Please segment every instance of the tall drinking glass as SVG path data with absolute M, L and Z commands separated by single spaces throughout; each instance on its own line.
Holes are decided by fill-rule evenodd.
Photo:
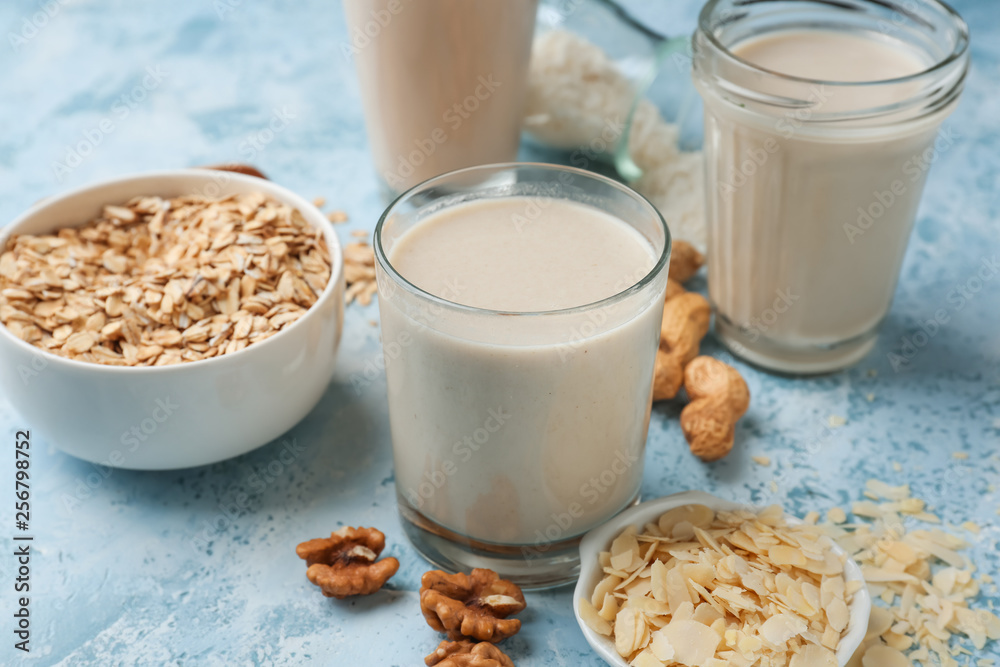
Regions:
M 354 59 L 358 75 L 370 149 L 376 169 L 386 193 L 393 196 L 433 176 L 467 166 L 514 160 L 517 154 L 536 11 L 537 0 L 343 0 L 350 38 L 345 47 Z
M 638 500 L 650 412 L 652 379 L 665 295 L 670 244 L 669 231 L 655 208 L 628 187 L 593 173 L 559 166 L 523 163 L 474 167 L 431 179 L 401 196 L 386 210 L 375 231 L 378 288 L 399 509 L 407 536 L 429 560 L 452 570 L 486 566 L 525 586 L 540 587 L 567 582 L 576 577 L 580 536 Z M 575 293 L 571 307 L 524 312 L 477 306 L 562 298 Z M 492 283 L 464 262 L 468 256 L 478 256 L 482 272 L 496 271 L 498 266 L 521 266 Z M 599 258 L 574 278 L 552 268 L 582 257 Z M 586 281 L 607 278 L 598 298 L 587 299 Z M 442 279 L 431 288 L 416 285 L 432 274 Z M 546 274 L 545 283 L 534 285 L 529 276 Z M 621 262 L 629 252 L 640 260 Z

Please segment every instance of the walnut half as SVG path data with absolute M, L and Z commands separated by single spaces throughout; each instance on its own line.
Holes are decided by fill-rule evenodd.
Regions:
M 296 549 L 297 555 L 308 563 L 307 577 L 314 584 L 320 587 L 325 596 L 340 599 L 356 595 L 367 595 L 377 591 L 398 571 L 399 561 L 391 556 L 377 562 L 378 556 L 385 547 L 385 535 L 375 528 L 362 528 L 344 527 L 332 533 L 330 538 L 318 538 L 299 544 Z
M 441 642 L 436 650 L 425 658 L 425 664 L 430 667 L 514 667 L 512 660 L 498 648 L 489 642 L 481 642 L 477 643 L 470 640 L 463 640 L 455 642 L 445 640 Z
M 521 622 L 517 619 L 506 618 L 523 610 L 526 605 L 523 594 L 517 585 L 502 579 L 492 570 L 476 568 L 468 575 L 461 573 L 450 575 L 441 571 L 431 571 L 423 574 L 420 598 L 422 612 L 429 625 L 436 630 L 447 633 L 450 638 L 456 640 L 467 638 L 496 643 L 519 632 Z

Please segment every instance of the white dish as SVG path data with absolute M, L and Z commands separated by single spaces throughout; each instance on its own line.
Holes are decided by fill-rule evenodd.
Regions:
M 603 572 L 598 561 L 599 553 L 609 549 L 612 541 L 630 524 L 640 529 L 670 509 L 690 504 L 701 504 L 718 511 L 745 508 L 746 506 L 724 500 L 701 491 L 688 491 L 644 502 L 619 514 L 611 520 L 586 534 L 580 544 L 581 569 L 573 597 L 574 614 L 585 637 L 593 649 L 610 665 L 617 667 L 628 667 L 628 663 L 618 654 L 612 640 L 595 632 L 582 620 L 579 610 L 579 603 L 582 598 L 588 599 L 596 586 L 603 577 Z M 850 608 L 850 622 L 837 650 L 838 663 L 843 667 L 850 659 L 865 637 L 872 601 L 865 585 L 854 595 Z M 845 578 L 849 581 L 864 581 L 860 567 L 849 557 L 845 563 Z M 837 554 L 845 554 L 839 546 L 834 545 Z M 789 523 L 794 523 L 794 518 L 788 517 Z
M 0 324 L 0 391 L 20 414 L 23 426 L 63 451 L 98 464 L 131 469 L 167 469 L 196 466 L 227 459 L 259 447 L 290 429 L 316 405 L 333 375 L 343 320 L 344 285 L 342 251 L 331 224 L 314 205 L 282 186 L 250 176 L 204 169 L 180 169 L 123 177 L 80 188 L 39 203 L 5 227 L 0 234 L 0 249 L 13 233 L 47 233 L 66 226 L 80 225 L 96 217 L 104 205 L 121 203 L 136 195 L 176 196 L 194 194 L 218 196 L 258 190 L 298 209 L 309 223 L 322 230 L 331 253 L 331 279 L 315 304 L 296 322 L 274 336 L 229 355 L 163 367 L 113 367 L 63 358 L 24 342 Z

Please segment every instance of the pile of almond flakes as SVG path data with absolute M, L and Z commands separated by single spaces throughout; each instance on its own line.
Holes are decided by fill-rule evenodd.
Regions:
M 666 665 L 730 667 L 836 667 L 836 648 L 850 620 L 849 606 L 854 593 L 864 584 L 845 580 L 842 560 L 830 550 L 831 542 L 816 526 L 786 524 L 781 509 L 775 505 L 757 513 L 744 510 L 718 513 L 702 505 L 689 505 L 669 511 L 638 533 L 633 526 L 622 533 L 600 557 L 606 577 L 598 584 L 590 601 L 581 599 L 580 614 L 594 631 L 614 638 L 616 650 L 635 667 L 662 667 Z
M 13 333 L 29 343 L 59 355 L 88 362 L 126 366 L 160 366 L 230 354 L 269 337 L 298 320 L 316 301 L 330 279 L 331 261 L 322 231 L 309 225 L 298 211 L 258 192 L 215 199 L 195 195 L 168 199 L 153 196 L 137 197 L 120 206 L 106 206 L 100 217 L 79 227 L 63 228 L 54 234 L 13 236 L 0 257 L 0 320 Z
M 778 651 L 781 637 L 751 617 L 750 627 L 760 635 L 759 642 L 750 638 L 746 629 L 733 626 L 739 608 L 727 609 L 731 593 L 719 588 L 719 576 L 729 576 L 728 555 L 717 562 L 715 576 L 699 566 L 719 559 L 709 551 L 739 553 L 732 542 L 717 536 L 718 518 L 704 531 L 693 530 L 693 525 L 707 520 L 710 510 L 679 508 L 690 516 L 665 515 L 658 524 L 647 525 L 643 536 L 627 530 L 601 557 L 607 576 L 596 589 L 591 601 L 583 601 L 581 614 L 593 630 L 613 637 L 619 652 L 637 667 L 668 665 L 705 665 L 712 667 L 749 664 L 815 667 L 836 665 L 832 632 L 816 646 L 808 631 L 802 634 L 805 644 L 792 637 L 787 652 Z M 977 652 L 990 640 L 1000 639 L 1000 619 L 989 610 L 969 608 L 983 584 L 993 584 L 992 578 L 985 574 L 976 579 L 974 566 L 959 552 L 969 545 L 963 540 L 940 529 L 907 530 L 903 519 L 935 524 L 941 520 L 926 510 L 924 501 L 911 497 L 908 485 L 895 487 L 870 479 L 864 494 L 870 499 L 853 504 L 852 514 L 875 521 L 846 524 L 847 513 L 836 507 L 827 512 L 828 525 L 812 526 L 820 517 L 813 512 L 804 519 L 813 532 L 834 538 L 860 565 L 870 593 L 875 601 L 864 641 L 848 663 L 848 667 L 909 667 L 922 665 L 994 667 L 994 660 L 980 659 L 960 642 L 951 641 L 954 635 L 965 638 Z M 832 630 L 842 625 L 844 609 L 839 600 L 821 599 Z M 789 560 L 803 562 L 780 544 L 772 562 L 787 572 Z M 677 579 L 670 584 L 662 574 L 654 580 L 653 569 L 662 570 L 664 558 L 674 565 L 667 570 Z M 656 532 L 672 537 L 680 524 L 681 545 L 655 539 Z M 787 598 L 783 616 L 797 608 L 797 596 Z M 749 549 L 756 541 L 737 537 L 736 548 Z M 742 593 L 751 601 L 762 592 L 749 586 Z M 777 576 L 768 592 L 789 596 L 789 589 L 776 590 Z M 977 534 L 979 527 L 967 521 L 962 528 Z M 725 628 L 717 616 L 724 611 L 729 622 Z M 645 555 L 633 548 L 649 542 Z M 722 609 L 709 605 L 710 595 Z M 778 511 L 768 508 L 760 516 Z M 690 530 L 698 541 L 686 536 Z M 698 552 L 697 564 L 690 556 Z M 791 653 L 797 643 L 800 653 Z
M 957 667 L 961 664 L 988 667 L 994 663 L 989 659 L 959 663 L 955 657 L 975 655 L 960 643 L 950 641 L 953 635 L 966 636 L 976 650 L 982 650 L 987 641 L 1000 639 L 1000 618 L 986 609 L 971 609 L 968 604 L 979 595 L 981 583 L 992 583 L 988 574 L 974 579 L 975 568 L 960 551 L 970 546 L 963 540 L 938 528 L 907 530 L 904 518 L 932 524 L 941 523 L 938 517 L 925 511 L 925 501 L 911 497 L 909 485 L 895 487 L 876 480 L 869 480 L 865 493 L 869 500 L 853 503 L 852 512 L 856 517 L 873 519 L 873 523 L 861 522 L 846 525 L 846 513 L 840 508 L 831 509 L 826 518 L 834 524 L 825 528 L 860 565 L 872 596 L 885 606 L 874 604 L 866 638 L 847 667 L 907 667 L 914 664 Z M 976 524 L 966 523 L 964 529 L 977 532 Z

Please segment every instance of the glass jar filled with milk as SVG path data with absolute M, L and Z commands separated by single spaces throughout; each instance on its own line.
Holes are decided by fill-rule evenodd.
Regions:
M 374 238 L 397 497 L 405 531 L 415 546 L 430 560 L 452 571 L 485 566 L 522 585 L 536 587 L 565 583 L 577 577 L 579 537 L 638 500 L 650 411 L 654 360 L 659 341 L 670 245 L 666 224 L 654 207 L 627 187 L 596 174 L 560 166 L 525 163 L 476 167 L 434 178 L 403 195 L 383 214 Z
M 695 83 L 705 103 L 705 137 L 710 297 L 717 312 L 716 332 L 734 353 L 766 368 L 793 373 L 827 372 L 853 365 L 873 348 L 880 323 L 888 311 L 927 174 L 936 153 L 947 149 L 955 140 L 951 130 L 938 131 L 957 103 L 968 67 L 968 30 L 956 12 L 937 0 L 711 0 L 703 9 L 693 42 Z

